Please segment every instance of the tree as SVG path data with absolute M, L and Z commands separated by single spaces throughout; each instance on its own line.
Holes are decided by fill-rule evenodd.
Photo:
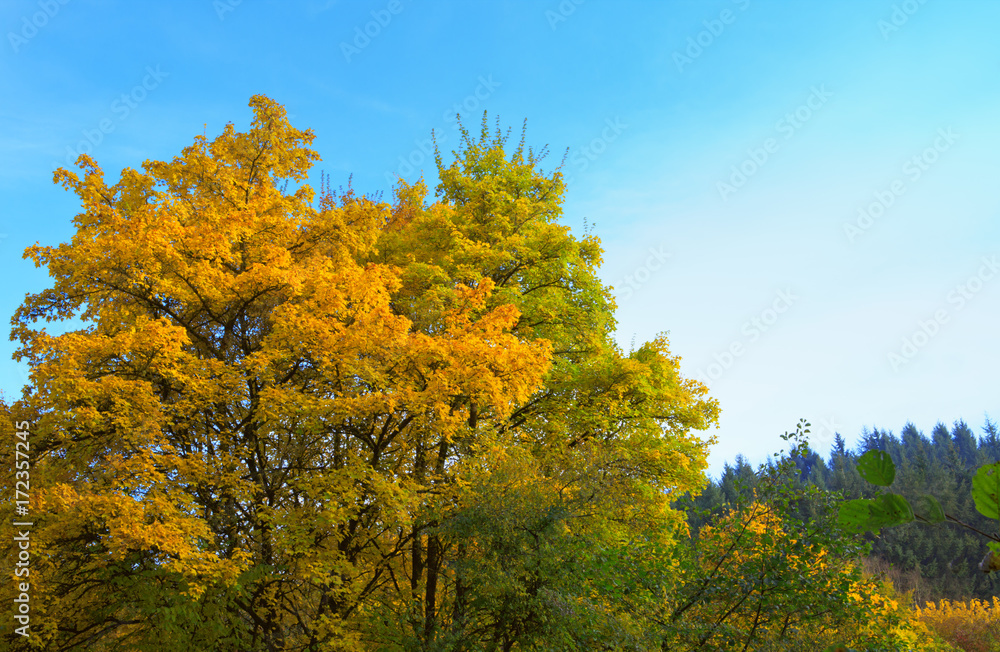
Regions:
M 979 439 L 980 464 L 989 463 L 1000 462 L 1000 435 L 998 431 L 996 423 L 992 421 L 987 417 L 982 428 L 983 432 Z
M 438 153 L 441 200 L 427 207 L 424 184 L 399 183 L 392 206 L 347 192 L 318 198 L 304 180 L 315 159 L 311 132 L 292 128 L 281 106 L 255 95 L 251 130 L 238 134 L 231 124 L 212 142 L 201 136 L 171 162 L 148 161 L 109 187 L 92 158 L 78 159 L 84 178 L 60 169 L 55 176 L 83 202 L 72 243 L 29 247 L 25 256 L 48 268 L 54 287 L 28 297 L 12 319 L 21 357 L 31 365 L 31 383 L 14 411 L 32 414 L 33 492 L 38 560 L 34 607 L 48 625 L 37 640 L 56 649 L 245 650 L 451 649 L 528 647 L 546 638 L 584 646 L 595 631 L 639 632 L 608 587 L 627 569 L 631 549 L 664 549 L 685 533 L 682 515 L 668 507 L 674 496 L 702 485 L 707 441 L 693 435 L 717 422 L 718 407 L 701 384 L 684 379 L 663 335 L 625 356 L 612 340 L 614 302 L 595 274 L 602 250 L 592 235 L 577 241 L 557 222 L 564 188 L 560 172 L 543 175 L 522 142 L 507 159 L 504 134 L 463 135 L 464 149 L 447 168 Z M 33 323 L 82 318 L 87 326 L 55 337 Z M 497 528 L 497 508 L 510 527 Z
M 975 436 L 972 431 L 962 419 L 954 423 L 952 434 L 952 439 L 959 456 L 966 468 L 971 468 L 975 466 L 977 461 L 978 453 L 977 441 Z
M 954 464 L 955 460 L 954 449 L 954 443 L 946 425 L 939 421 L 932 431 L 932 445 L 936 461 L 942 464 Z
M 846 442 L 842 435 L 838 432 L 836 432 L 834 442 L 831 448 L 830 457 L 832 463 L 834 458 L 838 456 L 847 456 L 847 449 Z
M 788 453 L 753 472 L 753 486 L 741 482 L 733 500 L 677 554 L 682 577 L 666 592 L 654 583 L 649 592 L 667 597 L 655 603 L 665 640 L 663 650 L 822 650 L 834 644 L 848 644 L 857 649 L 943 649 L 900 606 L 893 589 L 864 574 L 856 559 L 869 548 L 861 539 L 845 535 L 835 522 L 837 496 L 802 481 L 801 462 L 813 456 L 805 440 L 809 424 L 801 421 L 795 433 L 785 433 L 784 439 L 795 444 Z M 808 510 L 807 519 L 799 515 Z
M 907 422 L 901 431 L 900 435 L 901 443 L 904 453 L 906 459 L 919 465 L 925 470 L 932 457 L 932 451 L 931 442 L 916 427 L 912 422 Z

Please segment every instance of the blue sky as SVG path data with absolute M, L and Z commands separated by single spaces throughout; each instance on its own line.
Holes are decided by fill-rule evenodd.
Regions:
M 321 169 L 341 184 L 389 198 L 393 175 L 437 181 L 428 143 L 432 128 L 446 152 L 458 144 L 454 111 L 475 128 L 484 110 L 517 130 L 527 117 L 529 144 L 552 151 L 542 168 L 555 168 L 568 148 L 565 223 L 580 232 L 586 219 L 607 249 L 601 278 L 616 289 L 621 347 L 667 332 L 685 375 L 706 381 L 723 409 L 710 471 L 742 452 L 754 464 L 782 446 L 779 435 L 807 417 L 816 449 L 826 453 L 837 430 L 853 443 L 864 426 L 898 430 L 909 420 L 928 433 L 935 423 L 964 419 L 977 431 L 986 415 L 1000 418 L 1000 267 L 1000 161 L 999 3 L 955 0 L 865 0 L 818 3 L 734 0 L 639 2 L 583 0 L 512 2 L 188 0 L 157 3 L 73 0 L 9 0 L 0 5 L 0 272 L 0 312 L 10 316 L 26 294 L 47 287 L 48 275 L 20 258 L 25 246 L 68 241 L 78 203 L 52 181 L 52 171 L 86 150 L 112 179 L 147 159 L 171 159 L 198 134 L 217 135 L 228 121 L 245 130 L 250 120 L 249 97 L 260 92 L 284 104 L 296 126 L 314 129 Z M 10 358 L 14 343 L 0 343 L 0 389 L 16 397 L 26 376 Z

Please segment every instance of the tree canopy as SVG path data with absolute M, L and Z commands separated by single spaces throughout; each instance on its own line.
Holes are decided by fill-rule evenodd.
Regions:
M 38 626 L 32 643 L 56 649 L 137 650 L 575 649 L 593 644 L 624 646 L 640 634 L 613 581 L 644 549 L 650 556 L 687 533 L 684 515 L 669 506 L 680 494 L 702 487 L 709 438 L 698 433 L 716 424 L 719 408 L 700 383 L 683 377 L 663 335 L 626 354 L 613 342 L 615 300 L 597 276 L 602 250 L 596 236 L 575 237 L 559 221 L 565 188 L 560 171 L 542 173 L 538 154 L 484 122 L 478 138 L 463 129 L 461 146 L 447 166 L 439 152 L 437 200 L 429 203 L 425 184 L 399 182 L 391 203 L 309 187 L 313 133 L 291 126 L 281 105 L 255 95 L 251 128 L 241 134 L 230 123 L 214 141 L 200 135 L 171 162 L 147 161 L 109 187 L 98 164 L 85 154 L 77 161 L 82 175 L 60 168 L 54 177 L 82 201 L 71 242 L 29 247 L 24 255 L 50 271 L 52 287 L 27 297 L 12 319 L 19 358 L 30 364 L 31 382 L 8 415 L 31 424 L 33 543 L 39 556 L 31 574 Z M 54 336 L 37 324 L 75 318 L 86 326 Z

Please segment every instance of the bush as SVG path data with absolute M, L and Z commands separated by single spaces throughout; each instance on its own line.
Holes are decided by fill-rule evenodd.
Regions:
M 991 602 L 972 599 L 967 602 L 952 602 L 944 599 L 938 603 L 930 602 L 923 608 L 917 608 L 918 619 L 955 647 L 968 652 L 988 652 L 1000 650 L 1000 598 L 993 597 Z

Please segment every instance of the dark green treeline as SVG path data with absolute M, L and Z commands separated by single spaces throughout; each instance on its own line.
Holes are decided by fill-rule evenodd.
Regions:
M 951 429 L 939 422 L 928 437 L 909 422 L 897 435 L 888 430 L 864 428 L 857 449 L 848 449 L 843 438 L 838 432 L 827 458 L 812 449 L 794 458 L 802 485 L 811 484 L 847 499 L 875 497 L 880 489 L 863 481 L 855 468 L 856 458 L 870 450 L 876 449 L 888 452 L 896 465 L 897 475 L 892 490 L 912 500 L 922 494 L 930 494 L 938 498 L 946 513 L 985 532 L 997 533 L 998 523 L 977 514 L 971 495 L 971 482 L 977 467 L 1000 461 L 1000 434 L 995 423 L 987 419 L 978 437 L 963 420 L 956 422 Z M 912 590 L 917 603 L 940 599 L 961 600 L 973 597 L 984 599 L 1000 594 L 1000 581 L 979 571 L 978 564 L 987 551 L 985 537 L 953 524 L 928 525 L 915 523 L 885 529 L 879 536 L 867 535 L 872 542 L 871 555 L 865 562 L 870 571 L 887 574 L 902 591 Z M 711 516 L 724 510 L 739 494 L 748 495 L 757 482 L 754 468 L 738 455 L 734 465 L 727 464 L 720 478 L 711 481 L 703 493 L 693 500 L 686 497 L 676 505 L 688 512 L 692 532 L 696 532 Z M 800 518 L 808 519 L 813 506 L 802 502 Z

